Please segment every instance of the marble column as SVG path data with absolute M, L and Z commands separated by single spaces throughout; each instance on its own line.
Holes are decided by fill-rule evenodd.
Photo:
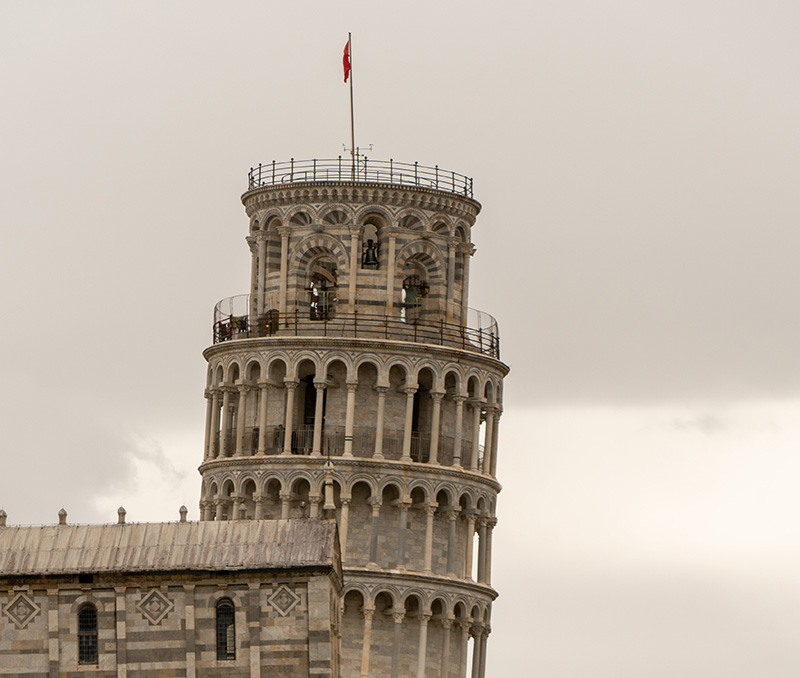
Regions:
M 441 670 L 440 674 L 442 678 L 448 678 L 450 671 L 450 653 L 451 655 L 450 642 L 451 630 L 453 623 L 453 617 L 445 617 L 441 619 L 442 627 L 442 652 L 440 666 L 441 666 Z
M 227 385 L 222 388 L 223 393 L 222 412 L 222 421 L 220 435 L 220 456 L 227 457 L 231 454 L 229 437 L 230 429 L 230 396 L 232 389 Z
M 482 630 L 481 624 L 473 623 L 471 632 L 473 639 L 473 652 L 471 678 L 480 678 L 481 654 L 482 644 L 481 640 Z
M 340 548 L 341 559 L 342 563 L 346 563 L 348 529 L 349 525 L 349 508 L 351 500 L 350 498 L 341 497 L 341 510 L 339 526 Z
M 480 451 L 480 429 L 482 406 L 482 400 L 475 399 L 470 402 L 473 412 L 472 450 L 469 467 L 470 471 L 477 471 Z
M 299 384 L 298 380 L 285 378 L 284 380 L 286 391 L 286 404 L 285 413 L 284 436 L 284 448 L 282 454 L 286 456 L 290 455 L 292 450 L 292 437 L 294 414 L 294 402 L 295 392 Z
M 380 460 L 385 459 L 382 450 L 383 446 L 384 426 L 384 418 L 386 395 L 389 388 L 385 386 L 375 386 L 378 395 L 376 425 L 375 443 L 374 454 L 374 459 Z
M 358 386 L 358 382 L 349 382 L 346 384 L 347 392 L 345 426 L 344 449 L 343 457 L 353 458 L 353 434 L 355 409 L 356 391 Z
M 432 614 L 428 611 L 422 611 L 418 616 L 420 626 L 419 631 L 417 669 L 417 678 L 425 678 L 426 672 L 427 644 L 427 632 L 428 624 Z
M 479 538 L 478 553 L 478 580 L 477 578 L 478 583 L 485 584 L 486 562 L 486 518 L 479 518 L 477 522 Z
M 424 564 L 424 572 L 428 574 L 432 573 L 432 561 L 433 539 L 434 519 L 436 511 L 436 505 L 431 505 L 424 507 L 426 515 L 426 534 L 425 541 Z
M 491 477 L 496 477 L 498 443 L 499 431 L 499 422 L 502 412 L 502 408 L 497 408 L 495 412 L 495 418 L 492 443 L 492 459 L 490 473 Z
M 238 386 L 239 395 L 237 409 L 237 430 L 235 456 L 242 456 L 244 451 L 244 438 L 246 426 L 247 394 L 251 387 L 247 384 L 242 384 Z
M 370 539 L 370 547 L 368 567 L 378 567 L 377 558 L 378 533 L 379 527 L 379 520 L 381 505 L 381 501 L 373 498 L 368 501 L 372 506 L 371 534 Z
M 214 400 L 212 391 L 210 389 L 206 389 L 204 395 L 207 402 L 207 406 L 205 426 L 204 455 L 204 460 L 211 458 L 211 440 Z
M 398 501 L 399 514 L 398 537 L 398 546 L 397 567 L 401 570 L 405 570 L 405 555 L 408 526 L 408 514 L 410 503 L 404 500 Z
M 465 559 L 465 578 L 468 579 L 472 578 L 473 557 L 474 549 L 474 538 L 476 517 L 472 512 L 466 515 L 467 521 L 467 535 Z
M 491 587 L 491 575 L 492 553 L 492 540 L 493 528 L 497 523 L 497 519 L 488 519 L 486 527 L 486 538 L 485 561 L 485 583 Z
M 432 410 L 430 443 L 429 462 L 435 464 L 440 464 L 439 451 L 440 424 L 441 408 L 442 400 L 445 394 L 444 392 L 431 392 L 431 396 L 433 403 Z
M 316 390 L 315 410 L 313 436 L 312 450 L 311 457 L 318 457 L 322 456 L 322 442 L 323 430 L 324 408 L 325 389 L 328 383 L 324 381 L 314 381 L 314 386 Z
M 412 462 L 411 453 L 412 429 L 413 425 L 413 414 L 414 396 L 417 391 L 417 386 L 408 386 L 405 390 L 407 399 L 406 406 L 404 432 L 403 444 L 401 462 Z
M 484 448 L 484 455 L 482 467 L 482 472 L 487 475 L 491 472 L 493 446 L 492 446 L 494 426 L 495 416 L 495 410 L 494 406 L 487 406 L 486 415 L 486 422 Z
M 357 277 L 357 273 L 360 261 L 360 250 L 359 241 L 362 230 L 362 227 L 352 227 L 350 233 L 351 238 L 350 247 L 350 260 L 349 283 L 348 308 L 348 313 L 352 314 L 355 313 L 356 305 Z
M 290 504 L 291 498 L 289 494 L 281 492 L 279 496 L 280 496 L 281 506 L 281 520 L 285 520 L 289 519 Z
M 288 259 L 289 238 L 290 232 L 290 227 L 282 226 L 278 228 L 281 238 L 280 278 L 279 281 L 279 311 L 283 322 L 288 325 L 288 320 L 285 315 L 288 311 L 287 304 Z
M 459 248 L 464 257 L 462 276 L 462 288 L 461 321 L 462 326 L 466 327 L 468 322 L 469 294 L 469 279 L 470 257 L 474 254 L 475 250 L 474 246 L 470 243 L 464 243 Z
M 455 569 L 456 533 L 456 524 L 459 514 L 459 510 L 455 509 L 449 509 L 447 512 L 448 522 L 448 538 L 447 561 L 447 575 L 453 577 L 457 574 Z
M 454 395 L 453 399 L 456 405 L 455 422 L 454 453 L 453 466 L 457 468 L 462 468 L 463 426 L 463 415 L 464 407 L 467 397 L 463 395 Z
M 362 655 L 360 675 L 363 677 L 369 677 L 369 669 L 371 642 L 372 623 L 375 610 L 374 606 L 369 606 L 365 604 L 362 611 L 364 619 L 363 635 L 362 640 Z
M 399 663 L 402 640 L 402 626 L 405 616 L 405 612 L 394 612 L 392 615 L 394 622 L 394 633 L 392 653 L 391 678 L 400 678 L 399 671 Z
M 395 277 L 396 240 L 395 233 L 389 232 L 389 240 L 387 264 L 386 291 L 386 301 L 385 314 L 391 317 L 394 313 L 394 299 Z
M 267 441 L 267 426 L 268 404 L 268 393 L 269 385 L 266 380 L 260 380 L 258 383 L 260 389 L 259 408 L 259 441 L 257 455 L 263 455 L 266 453 Z

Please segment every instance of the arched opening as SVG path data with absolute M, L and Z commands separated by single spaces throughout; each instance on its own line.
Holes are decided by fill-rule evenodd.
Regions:
M 98 621 L 97 608 L 92 603 L 86 603 L 78 610 L 78 658 L 79 664 L 97 664 L 99 659 L 98 648 Z
M 336 262 L 332 254 L 326 253 L 313 260 L 309 267 L 307 278 L 308 307 L 310 320 L 316 321 L 333 319 L 338 290 L 338 282 Z
M 432 419 L 432 409 L 431 392 L 433 385 L 433 372 L 428 368 L 422 368 L 417 377 L 418 387 L 414 396 L 412 422 L 411 457 L 415 462 L 427 463 L 429 459 Z
M 265 488 L 264 494 L 263 515 L 264 519 L 276 520 L 281 518 L 281 500 L 280 496 L 281 488 L 281 482 L 274 478 L 268 481 Z
M 219 601 L 216 606 L 216 640 L 217 660 L 233 660 L 236 658 L 235 645 L 235 611 L 233 603 L 230 599 L 225 598 Z
M 401 319 L 405 322 L 414 324 L 419 321 L 424 311 L 423 299 L 428 295 L 430 290 L 427 278 L 427 271 L 421 262 L 410 258 L 403 267 L 403 280 L 401 294 Z
M 241 515 L 237 516 L 237 518 L 250 519 L 250 520 L 255 518 L 255 499 L 256 485 L 254 480 L 249 479 L 244 482 L 242 489 L 242 503 L 241 505 L 243 510 Z
M 381 500 L 380 523 L 385 527 L 379 531 L 377 549 L 378 564 L 382 567 L 391 569 L 397 567 L 398 559 L 400 535 L 398 529 L 400 513 L 399 503 L 401 498 L 400 488 L 393 484 L 389 484 L 382 490 Z
M 309 499 L 310 487 L 309 483 L 306 479 L 302 478 L 295 481 L 292 486 L 290 498 L 290 503 L 289 518 L 292 519 L 309 517 Z
M 295 424 L 292 436 L 292 454 L 310 454 L 313 448 L 315 423 L 318 395 L 315 384 L 316 376 L 316 365 L 310 360 L 303 360 L 298 366 L 299 385 L 296 396 L 296 408 Z M 324 390 L 321 403 L 323 408 L 322 416 L 324 419 L 325 393 Z

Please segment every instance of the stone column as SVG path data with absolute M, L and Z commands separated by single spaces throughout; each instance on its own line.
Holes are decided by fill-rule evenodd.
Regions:
M 309 492 L 309 518 L 317 518 L 319 515 L 319 507 L 322 497 L 321 493 L 317 492 Z
M 395 233 L 390 231 L 389 234 L 389 242 L 387 264 L 386 293 L 386 302 L 385 315 L 392 316 L 394 311 L 393 307 L 394 301 L 395 273 L 396 243 L 396 238 Z
M 464 407 L 467 397 L 462 395 L 454 395 L 453 398 L 456 404 L 455 421 L 454 451 L 453 467 L 462 468 L 462 461 L 461 457 L 462 453 L 463 435 L 463 413 Z
M 446 321 L 451 324 L 454 320 L 453 315 L 453 309 L 455 294 L 454 286 L 455 282 L 456 250 L 458 242 L 458 238 L 448 238 L 447 283 Z
M 468 652 L 468 643 L 471 626 L 471 620 L 468 618 L 459 622 L 458 621 L 461 631 L 462 637 L 461 644 L 460 663 L 458 676 L 462 677 L 466 677 L 466 672 Z
M 470 243 L 464 243 L 459 248 L 464 255 L 463 276 L 462 288 L 461 321 L 462 326 L 467 326 L 468 319 L 469 297 L 469 279 L 470 257 L 474 254 L 475 250 L 474 246 Z
M 244 499 L 239 496 L 232 497 L 233 501 L 232 516 L 230 516 L 230 519 L 235 520 L 240 520 L 241 518 L 242 509 L 244 506 Z
M 374 459 L 383 460 L 384 456 L 382 452 L 384 431 L 384 419 L 385 403 L 388 387 L 384 386 L 376 386 L 375 389 L 378 394 L 378 399 L 377 408 Z
M 478 467 L 478 463 L 480 443 L 480 429 L 482 402 L 480 399 L 474 399 L 469 403 L 473 409 L 473 428 L 472 449 L 469 468 L 472 471 L 477 471 Z
M 231 387 L 223 386 L 222 420 L 222 424 L 220 434 L 220 456 L 225 457 L 230 456 L 230 442 L 229 438 L 230 422 L 230 399 Z
M 213 404 L 214 404 L 212 391 L 209 389 L 205 389 L 204 396 L 207 402 L 207 406 L 205 426 L 204 455 L 204 460 L 211 458 L 211 437 L 213 414 Z
M 447 512 L 447 516 L 449 521 L 448 530 L 447 570 L 447 576 L 456 577 L 455 564 L 456 532 L 456 521 L 459 515 L 459 510 L 453 509 L 449 509 Z
M 419 633 L 418 649 L 417 668 L 417 678 L 425 678 L 426 670 L 427 644 L 427 631 L 428 623 L 432 614 L 428 611 L 422 611 L 419 615 L 419 622 L 420 626 Z
M 201 502 L 202 520 L 205 521 L 209 521 L 213 520 L 214 516 L 213 511 L 214 505 L 212 501 L 206 501 Z
M 399 661 L 402 638 L 402 624 L 405 616 L 405 612 L 394 612 L 392 615 L 394 622 L 394 635 L 392 653 L 391 678 L 399 678 Z
M 251 293 L 248 310 L 250 318 L 251 326 L 254 322 L 259 311 L 257 307 L 258 276 L 257 259 L 257 255 L 258 251 L 256 238 L 252 236 L 247 236 L 246 241 L 251 254 L 251 274 L 250 289 Z
M 247 394 L 250 389 L 250 385 L 242 384 L 238 386 L 239 395 L 237 413 L 237 428 L 236 447 L 235 456 L 242 456 L 243 452 L 246 418 L 247 398 Z
M 471 674 L 472 678 L 480 678 L 481 654 L 481 644 L 482 626 L 478 623 L 474 623 L 471 632 L 473 639 L 473 649 L 472 670 Z
M 453 623 L 453 617 L 445 617 L 441 619 L 443 629 L 442 634 L 442 640 L 441 671 L 440 675 L 444 678 L 448 678 L 450 671 L 450 636 Z
M 364 622 L 362 644 L 362 658 L 360 675 L 363 677 L 369 677 L 369 667 L 371 643 L 372 622 L 375 609 L 373 606 L 369 606 L 365 604 L 362 611 L 363 612 Z
M 253 500 L 255 505 L 254 512 L 254 520 L 260 520 L 264 518 L 264 507 L 266 500 L 266 498 L 260 495 L 256 495 Z
M 484 455 L 482 468 L 482 472 L 487 475 L 490 473 L 492 464 L 492 454 L 493 448 L 492 444 L 494 428 L 495 414 L 495 410 L 494 406 L 488 406 L 486 413 L 486 423 L 484 449 Z
M 496 478 L 496 472 L 497 462 L 499 422 L 502 412 L 502 408 L 497 408 L 495 412 L 495 420 L 493 432 L 492 447 L 492 459 L 490 471 L 491 476 Z
M 215 520 L 219 521 L 223 519 L 224 507 L 224 501 L 218 498 L 214 500 L 215 510 Z
M 424 572 L 428 574 L 432 573 L 432 559 L 433 537 L 434 520 L 436 509 L 436 505 L 427 505 L 424 509 L 426 514 L 426 532 L 424 558 Z
M 465 560 L 465 578 L 468 579 L 472 578 L 473 553 L 474 545 L 474 537 L 476 516 L 472 513 L 468 513 L 467 516 L 467 538 Z
M 414 396 L 417 391 L 417 386 L 408 386 L 405 390 L 407 396 L 405 418 L 403 445 L 401 461 L 408 463 L 412 461 L 410 452 L 411 447 L 413 420 L 413 412 Z
M 291 454 L 292 446 L 292 436 L 294 413 L 294 400 L 295 392 L 299 384 L 298 380 L 285 378 L 284 381 L 287 393 L 286 396 L 286 404 L 284 432 L 284 448 L 282 454 L 287 456 Z
M 479 678 L 485 678 L 486 656 L 486 652 L 488 637 L 490 630 L 489 626 L 484 626 L 481 633 L 480 667 L 479 670 Z
M 279 291 L 279 312 L 284 323 L 288 323 L 288 319 L 284 316 L 287 312 L 287 292 L 288 270 L 288 250 L 290 230 L 288 226 L 282 226 L 278 228 L 281 238 L 281 253 L 280 268 Z
M 341 500 L 342 505 L 341 510 L 341 514 L 339 527 L 340 545 L 340 550 L 342 563 L 346 562 L 347 540 L 349 521 L 349 507 L 351 499 L 342 497 Z
M 440 464 L 439 453 L 440 420 L 442 400 L 445 394 L 444 392 L 431 392 L 431 397 L 433 401 L 429 458 L 429 463 Z
M 378 540 L 379 518 L 381 506 L 381 501 L 378 499 L 372 498 L 368 501 L 372 506 L 371 534 L 370 539 L 370 547 L 368 567 L 377 568 L 377 548 Z
M 257 455 L 263 455 L 266 453 L 267 441 L 267 425 L 268 403 L 268 392 L 269 386 L 266 380 L 260 380 L 258 383 L 260 389 L 259 410 L 259 441 Z
M 496 518 L 487 520 L 486 531 L 485 566 L 485 583 L 491 587 L 491 575 L 492 553 L 492 539 L 493 529 L 497 522 Z
M 314 381 L 314 386 L 316 390 L 315 411 L 312 450 L 311 457 L 320 457 L 322 454 L 322 445 L 323 423 L 324 412 L 323 408 L 325 393 L 327 382 L 323 382 Z
M 408 526 L 408 514 L 410 503 L 405 500 L 398 501 L 399 515 L 398 538 L 398 550 L 397 565 L 398 569 L 405 570 L 405 551 Z
M 348 382 L 346 385 L 347 390 L 346 411 L 345 427 L 344 450 L 343 457 L 353 457 L 353 433 L 354 423 L 355 401 L 356 393 L 358 382 Z
M 477 521 L 479 538 L 478 561 L 478 583 L 485 584 L 486 562 L 486 524 L 487 522 L 485 518 L 479 518 Z
M 351 238 L 350 251 L 349 293 L 348 302 L 348 313 L 354 313 L 356 306 L 357 272 L 359 267 L 360 251 L 359 242 L 361 231 L 361 227 L 352 227 L 350 231 Z
M 256 312 L 258 316 L 264 314 L 266 310 L 265 305 L 266 276 L 267 243 L 265 235 L 259 235 L 257 242 L 258 260 L 257 285 L 257 307 Z
M 281 492 L 279 496 L 280 496 L 281 506 L 281 520 L 286 520 L 289 518 L 290 500 L 291 498 L 289 493 L 285 493 Z
M 212 389 L 212 418 L 211 429 L 210 452 L 210 458 L 217 458 L 220 453 L 220 437 L 219 433 L 220 423 L 220 412 L 219 395 L 220 391 L 217 389 Z

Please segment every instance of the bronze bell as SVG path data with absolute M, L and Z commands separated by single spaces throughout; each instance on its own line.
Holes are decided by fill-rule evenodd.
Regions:
M 363 266 L 366 267 L 370 266 L 377 267 L 378 265 L 377 249 L 374 244 L 374 240 L 368 239 L 363 261 Z

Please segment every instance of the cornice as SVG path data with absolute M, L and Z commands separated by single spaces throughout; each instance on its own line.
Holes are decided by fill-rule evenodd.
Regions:
M 336 202 L 347 204 L 376 204 L 392 206 L 409 206 L 468 219 L 472 223 L 481 209 L 481 204 L 472 198 L 454 193 L 425 187 L 362 182 L 334 181 L 318 181 L 293 184 L 285 184 L 260 187 L 249 190 L 242 195 L 241 199 L 248 217 L 252 217 L 257 211 L 283 205 L 324 202 L 330 202 L 331 196 L 318 195 L 321 190 L 337 190 Z M 314 201 L 315 191 L 318 197 Z
M 260 351 L 273 351 L 282 349 L 297 350 L 339 350 L 351 348 L 360 351 L 389 352 L 393 355 L 410 355 L 430 357 L 450 361 L 473 363 L 498 372 L 504 378 L 511 369 L 500 360 L 475 351 L 440 345 L 384 339 L 370 339 L 311 336 L 307 337 L 289 336 L 273 336 L 268 337 L 241 339 L 224 342 L 207 347 L 203 352 L 204 358 L 210 362 L 211 358 L 221 355 L 232 354 L 248 355 Z

